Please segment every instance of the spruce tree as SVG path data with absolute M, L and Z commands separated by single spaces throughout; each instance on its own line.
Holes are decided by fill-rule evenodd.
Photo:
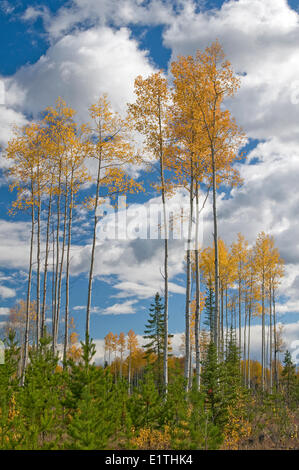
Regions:
M 162 303 L 162 299 L 157 291 L 154 301 L 149 309 L 149 317 L 145 329 L 143 338 L 149 341 L 144 346 L 146 359 L 150 360 L 155 357 L 153 365 L 158 386 L 160 392 L 163 385 L 163 365 L 164 343 L 165 332 L 164 321 L 164 306 Z M 168 335 L 169 339 L 174 335 Z
M 4 364 L 1 364 L 0 371 L 0 406 L 1 410 L 3 405 L 8 402 L 14 392 L 18 390 L 18 367 L 20 359 L 20 348 L 15 338 L 15 333 L 11 329 L 8 336 L 4 341 L 5 346 L 4 357 Z
M 65 404 L 67 415 L 67 429 L 68 437 L 65 448 L 82 450 L 105 449 L 110 438 L 115 435 L 119 427 L 120 407 L 121 405 L 116 396 L 116 387 L 109 372 L 99 367 L 94 363 L 93 358 L 96 353 L 95 344 L 88 339 L 86 343 L 81 342 L 82 354 L 81 359 L 77 365 L 72 359 L 68 361 L 69 375 L 68 392 L 66 397 Z
M 215 450 L 219 448 L 223 439 L 221 428 L 215 421 L 215 417 L 213 414 L 215 407 L 213 408 L 208 406 L 203 393 L 199 391 L 197 387 L 193 386 L 189 394 L 189 400 L 190 406 L 188 415 L 188 421 L 189 441 L 188 448 L 192 449 L 207 450 Z
M 21 434 L 15 431 L 20 426 L 19 419 L 18 405 L 20 389 L 19 385 L 18 368 L 20 360 L 20 349 L 15 339 L 15 333 L 10 329 L 8 336 L 4 341 L 5 345 L 4 358 L 4 363 L 0 365 L 0 445 L 1 449 L 13 449 L 18 448 L 19 443 L 21 440 Z
M 137 428 L 157 428 L 161 422 L 161 416 L 162 406 L 161 401 L 154 378 L 152 370 L 148 368 L 145 373 L 143 379 L 140 383 L 138 388 L 135 388 L 130 401 L 130 410 L 133 426 Z
M 211 416 L 212 422 L 217 425 L 222 425 L 225 419 L 225 409 L 224 405 L 225 403 L 223 393 L 223 368 L 222 364 L 218 362 L 217 355 L 217 349 L 214 343 L 210 341 L 205 359 L 202 364 L 201 381 L 201 389 L 205 396 L 205 404 L 207 412 L 209 411 Z
M 182 374 L 180 368 L 177 366 L 172 375 L 169 384 L 167 398 L 163 403 L 163 408 L 164 422 L 169 425 L 173 427 L 177 427 L 186 417 L 188 403 L 187 402 L 187 394 L 185 384 L 185 379 Z
M 62 408 L 61 404 L 63 392 L 64 378 L 63 373 L 57 369 L 58 363 L 58 355 L 53 352 L 50 336 L 44 336 L 40 341 L 39 348 L 32 348 L 29 352 L 29 363 L 26 372 L 25 382 L 21 394 L 21 410 L 24 421 L 24 425 L 22 430 L 23 440 L 22 444 L 23 448 L 30 450 L 41 449 L 56 449 L 62 433 Z
M 233 334 L 233 330 L 231 328 L 230 339 L 227 347 L 226 354 L 224 365 L 224 394 L 227 402 L 231 404 L 239 395 L 241 391 L 241 385 L 240 362 L 240 355 L 239 350 L 236 343 L 236 339 Z
M 210 332 L 210 339 L 212 342 L 214 335 L 214 331 L 215 309 L 215 296 L 214 291 L 211 280 L 209 280 L 208 285 L 206 289 L 205 300 L 205 319 L 204 323 L 208 328 Z
M 298 406 L 299 393 L 298 384 L 298 378 L 296 374 L 296 366 L 297 365 L 293 364 L 290 352 L 287 350 L 283 361 L 284 367 L 281 374 L 281 384 L 283 389 L 283 393 L 285 397 L 288 407 L 291 408 Z

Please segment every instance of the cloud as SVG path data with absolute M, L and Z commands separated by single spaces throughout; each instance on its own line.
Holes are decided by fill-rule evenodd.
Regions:
M 114 109 L 122 110 L 127 102 L 133 100 L 133 81 L 137 74 L 149 75 L 154 69 L 146 52 L 140 50 L 129 29 L 131 24 L 162 24 L 164 45 L 172 49 L 172 59 L 179 54 L 193 54 L 198 48 L 203 49 L 218 37 L 234 67 L 242 76 L 240 89 L 236 97 L 227 103 L 238 121 L 252 139 L 263 139 L 248 155 L 248 163 L 239 167 L 244 180 L 242 188 L 232 190 L 229 198 L 223 194 L 218 196 L 219 210 L 219 234 L 230 244 L 240 230 L 252 244 L 258 232 L 263 230 L 275 235 L 277 245 L 286 263 L 286 276 L 280 289 L 281 293 L 293 296 L 286 305 L 293 310 L 299 297 L 298 280 L 296 276 L 299 264 L 298 219 L 299 141 L 298 133 L 299 109 L 296 85 L 299 75 L 299 15 L 289 7 L 286 0 L 251 0 L 225 1 L 220 9 L 207 10 L 199 9 L 197 2 L 184 2 L 123 0 L 77 0 L 63 7 L 52 17 L 45 8 L 27 9 L 22 19 L 31 21 L 42 14 L 51 42 L 48 51 L 34 64 L 23 67 L 12 77 L 5 79 L 6 107 L 0 107 L 0 143 L 5 141 L 9 135 L 11 122 L 25 123 L 25 113 L 37 115 L 41 109 L 54 102 L 59 94 L 77 109 L 80 120 L 87 120 L 87 108 L 103 91 L 110 94 Z M 163 246 L 158 240 L 106 241 L 96 248 L 95 276 L 108 280 L 112 274 L 117 298 L 129 297 L 148 298 L 157 290 L 163 291 L 161 271 L 163 261 Z M 4 222 L 0 230 L 0 261 L 10 267 L 27 267 L 27 248 L 20 226 Z M 184 288 L 175 281 L 175 277 L 184 272 L 184 247 L 180 242 L 170 244 L 170 293 L 184 293 Z M 90 246 L 76 245 L 72 259 L 74 276 L 88 270 Z M 205 212 L 205 244 L 212 244 L 211 206 L 208 202 Z M 285 308 L 279 307 L 282 314 Z
M 30 223 L 22 222 L 13 222 L 2 219 L 0 222 L 0 265 L 9 269 L 27 269 L 28 267 L 29 251 L 28 242 L 30 235 Z
M 295 342 L 299 339 L 299 321 L 295 322 L 289 323 L 277 323 L 277 328 L 282 327 L 282 337 L 284 344 L 284 351 L 288 350 L 292 353 L 293 361 L 299 364 L 299 357 L 296 357 L 296 346 Z M 250 342 L 251 358 L 261 361 L 261 353 L 262 331 L 262 325 L 251 325 L 251 340 Z M 279 353 L 279 359 L 282 360 L 285 352 Z M 242 327 L 242 337 L 243 339 L 244 330 Z M 268 337 L 267 334 L 268 334 L 266 329 L 266 342 Z
M 74 306 L 73 309 L 75 311 L 80 311 L 86 309 L 86 306 L 82 306 L 78 305 L 79 306 Z
M 0 297 L 3 299 L 7 299 L 12 298 L 16 296 L 16 292 L 15 289 L 10 288 L 5 286 L 0 286 Z
M 289 323 L 283 325 L 282 335 L 285 345 L 284 351 L 288 349 L 291 353 L 293 362 L 299 364 L 299 353 L 298 349 L 299 331 L 299 322 L 295 322 Z M 261 361 L 261 347 L 262 329 L 261 325 L 252 325 L 251 330 L 250 355 L 251 359 Z M 182 357 L 183 353 L 181 348 L 183 332 L 175 332 L 171 341 L 173 356 Z M 96 349 L 95 362 L 103 364 L 104 360 L 104 339 L 96 339 L 95 341 Z M 138 342 L 140 346 L 144 346 L 146 342 L 142 335 L 137 335 Z M 282 360 L 284 356 L 284 352 L 279 354 L 279 360 Z M 278 327 L 283 324 L 277 323 Z M 242 340 L 243 338 L 243 328 L 242 330 Z
M 116 292 L 115 297 L 120 298 L 135 296 L 139 299 L 151 298 L 156 291 L 163 293 L 164 288 L 163 267 L 164 240 L 159 239 L 143 239 L 134 237 L 134 227 L 140 227 L 147 219 L 147 228 L 151 227 L 152 232 L 156 234 L 159 221 L 156 218 L 156 211 L 151 209 L 161 202 L 159 197 L 155 197 L 142 204 L 131 204 L 127 210 L 127 222 L 128 232 L 132 235 L 124 239 L 114 239 L 114 230 L 111 224 L 107 223 L 107 237 L 99 240 L 95 252 L 94 275 L 102 281 L 113 279 L 112 285 Z M 169 256 L 168 260 L 169 280 L 169 294 L 185 293 L 185 287 L 176 281 L 176 277 L 184 272 L 185 243 L 183 239 L 169 240 Z M 72 255 L 71 270 L 74 275 L 88 272 L 91 246 L 77 246 Z M 183 206 L 187 197 L 186 193 L 178 192 L 173 199 L 178 206 Z M 145 238 L 148 231 L 145 227 Z
M 5 316 L 9 315 L 9 311 L 11 310 L 7 307 L 0 307 L 0 316 Z
M 27 121 L 24 115 L 20 112 L 18 112 L 11 108 L 4 106 L 0 106 L 0 149 L 6 145 L 9 139 L 13 137 L 13 126 L 21 126 L 25 125 Z M 0 168 L 7 168 L 7 163 L 0 154 Z
M 50 13 L 47 7 L 43 6 L 35 7 L 29 6 L 22 15 L 21 18 L 23 21 L 28 22 L 26 21 L 32 22 L 36 21 L 36 20 L 41 17 L 46 23 L 50 18 Z
M 278 139 L 257 144 L 256 148 L 249 153 L 247 163 L 240 166 L 240 171 L 244 181 L 242 187 L 233 189 L 228 199 L 226 194 L 218 194 L 219 236 L 229 244 L 234 241 L 238 232 L 243 233 L 250 244 L 254 243 L 258 233 L 264 231 L 274 236 L 275 242 L 286 265 L 285 276 L 279 289 L 279 293 L 291 298 L 293 303 L 292 312 L 296 303 L 299 305 L 299 291 L 293 283 L 295 282 L 299 264 L 299 246 L 298 242 L 299 224 L 297 215 L 299 202 L 299 195 L 296 189 L 299 178 L 299 153 L 295 144 L 286 145 Z M 204 237 L 206 245 L 211 241 L 210 236 L 212 229 L 211 211 L 209 206 L 206 207 L 204 223 Z M 254 166 L 250 161 L 255 161 Z
M 135 313 L 133 306 L 137 301 L 129 301 L 122 303 L 114 304 L 104 309 L 103 309 L 98 306 L 94 306 L 90 308 L 90 313 L 93 314 L 111 315 L 126 314 L 131 314 Z M 84 306 L 78 306 L 80 305 L 73 307 L 74 312 L 75 311 L 86 311 L 86 305 Z
M 198 11 L 194 2 L 188 2 L 166 27 L 163 36 L 164 45 L 172 49 L 172 60 L 179 54 L 194 54 L 197 49 L 203 49 L 218 38 L 234 68 L 241 76 L 241 86 L 235 98 L 227 102 L 238 123 L 242 125 L 247 135 L 253 139 L 262 139 L 255 148 L 248 153 L 248 163 L 238 166 L 244 181 L 243 187 L 232 190 L 229 200 L 226 193 L 218 195 L 219 234 L 230 244 L 240 230 L 252 244 L 258 233 L 263 230 L 274 235 L 276 243 L 287 265 L 286 276 L 281 287 L 280 292 L 292 297 L 292 312 L 299 297 L 298 292 L 291 284 L 294 280 L 293 271 L 298 271 L 299 259 L 297 210 L 299 201 L 297 187 L 299 176 L 299 136 L 298 132 L 299 112 L 298 96 L 299 54 L 296 45 L 299 39 L 299 14 L 291 9 L 286 0 L 241 0 L 224 2 L 220 9 Z M 206 245 L 211 243 L 212 226 L 210 204 L 206 211 L 204 232 Z
M 106 315 L 111 315 L 128 314 L 132 314 L 136 313 L 136 310 L 134 306 L 137 302 L 136 300 L 129 300 L 122 303 L 116 303 L 108 307 L 101 311 L 101 314 Z
M 96 354 L 95 354 L 93 359 L 96 364 L 104 364 L 104 362 L 105 350 L 104 352 L 105 344 L 104 339 L 94 339 L 93 342 L 95 343 L 96 349 Z
M 100 308 L 97 306 L 95 306 L 90 308 L 90 313 L 93 314 L 99 314 L 100 312 Z M 86 311 L 86 304 L 85 306 L 81 306 L 77 305 L 79 306 L 74 306 L 72 309 L 75 311 Z
M 161 24 L 168 24 L 174 16 L 176 8 L 180 8 L 181 2 L 176 0 L 153 0 L 146 2 L 139 0 L 74 0 L 67 5 L 60 8 L 55 15 L 51 15 L 48 10 L 44 10 L 42 15 L 45 27 L 51 40 L 55 40 L 77 28 L 110 25 L 117 27 L 132 24 L 154 25 Z M 34 12 L 30 7 L 29 13 L 25 12 L 25 16 L 31 17 L 36 15 L 38 9 L 34 8 Z
M 88 121 L 88 107 L 95 102 L 101 94 L 108 93 L 114 110 L 123 111 L 126 103 L 134 100 L 133 93 L 134 79 L 139 74 L 146 76 L 153 71 L 147 52 L 138 49 L 138 43 L 130 37 L 130 31 L 125 28 L 114 30 L 108 27 L 103 26 L 93 28 L 83 31 L 76 31 L 61 38 L 54 44 L 50 46 L 46 53 L 34 64 L 21 67 L 11 79 L 7 81 L 7 101 L 11 106 L 15 105 L 15 97 L 18 92 L 18 104 L 16 108 L 26 113 L 32 113 L 36 116 L 44 108 L 55 103 L 58 96 L 64 98 L 77 112 L 78 120 Z
M 175 16 L 164 32 L 163 37 L 165 46 L 172 49 L 172 59 L 176 59 L 177 55 L 194 54 L 196 50 L 205 48 L 218 38 L 234 68 L 238 73 L 242 74 L 241 85 L 237 98 L 230 101 L 230 107 L 239 124 L 244 127 L 249 137 L 261 139 L 267 139 L 278 136 L 286 140 L 293 139 L 298 140 L 297 125 L 299 114 L 299 105 L 292 103 L 293 87 L 298 81 L 299 71 L 298 50 L 296 46 L 299 39 L 299 15 L 290 8 L 286 0 L 244 0 L 234 1 L 223 2 L 221 9 L 198 12 L 194 3 L 188 2 L 180 14 Z

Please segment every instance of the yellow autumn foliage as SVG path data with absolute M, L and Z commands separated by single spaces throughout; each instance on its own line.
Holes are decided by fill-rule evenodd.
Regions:
M 162 430 L 153 429 L 146 427 L 141 429 L 137 431 L 133 428 L 132 430 L 133 436 L 131 440 L 131 444 L 133 448 L 137 448 L 139 450 L 161 450 L 170 449 L 171 441 L 170 428 L 166 424 Z

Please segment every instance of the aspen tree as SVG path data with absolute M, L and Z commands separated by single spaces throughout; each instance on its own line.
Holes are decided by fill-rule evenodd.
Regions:
M 226 247 L 223 263 L 221 275 L 221 281 L 223 289 L 225 292 L 225 323 L 226 327 L 225 340 L 225 348 L 227 348 L 229 340 L 229 333 L 230 327 L 229 329 L 228 312 L 228 301 L 229 291 L 232 287 L 234 282 L 235 276 L 235 267 L 232 258 L 232 254 Z
M 132 358 L 138 347 L 138 339 L 136 335 L 132 329 L 128 332 L 127 337 L 127 341 L 128 361 L 128 378 L 129 394 L 131 394 L 132 373 Z
M 51 106 L 46 109 L 46 113 L 43 120 L 48 127 L 49 136 L 49 140 L 51 147 L 51 156 L 54 160 L 57 171 L 55 180 L 54 193 L 57 198 L 56 205 L 56 253 L 54 281 L 53 320 L 52 328 L 53 330 L 53 350 L 55 353 L 57 349 L 57 345 L 59 326 L 62 276 L 64 258 L 66 235 L 66 212 L 67 200 L 65 200 L 62 249 L 60 252 L 60 244 L 61 208 L 63 192 L 67 199 L 66 192 L 67 182 L 65 178 L 65 168 L 67 163 L 69 147 L 75 138 L 76 134 L 76 126 L 74 119 L 75 112 L 72 108 L 68 107 L 63 99 L 58 98 L 56 102 L 55 107 Z
M 272 317 L 273 319 L 273 337 L 274 343 L 272 343 L 272 332 L 271 330 L 270 359 L 270 387 L 272 390 L 273 381 L 272 352 L 274 349 L 274 377 L 275 387 L 277 388 L 278 384 L 277 361 L 278 344 L 277 337 L 277 331 L 276 308 L 275 301 L 276 291 L 281 281 L 281 279 L 284 275 L 284 262 L 280 255 L 278 250 L 275 246 L 273 236 L 270 240 L 269 279 L 268 278 L 269 286 L 268 284 L 269 294 L 269 303 L 271 327 L 272 327 Z
M 230 63 L 226 61 L 221 45 L 217 41 L 203 52 L 198 51 L 195 57 L 179 57 L 178 62 L 184 63 L 184 82 L 186 86 L 186 91 L 196 103 L 194 119 L 198 121 L 198 125 L 201 126 L 203 139 L 209 154 L 209 170 L 213 196 L 213 214 L 215 261 L 214 259 L 215 273 L 215 320 L 214 343 L 218 345 L 219 297 L 219 270 L 218 247 L 218 234 L 217 213 L 216 194 L 217 186 L 222 182 L 226 184 L 234 184 L 239 181 L 238 171 L 232 166 L 238 157 L 238 152 L 245 142 L 244 134 L 235 123 L 228 110 L 223 110 L 223 100 L 234 95 L 239 86 L 239 80 L 235 77 Z
M 201 292 L 196 293 L 195 298 L 191 303 L 191 307 L 190 336 L 190 344 L 192 350 L 192 344 L 195 352 L 195 374 L 196 386 L 199 390 L 200 382 L 200 377 L 201 353 L 202 349 L 201 344 L 202 334 L 200 326 L 201 320 L 201 316 L 203 311 L 205 298 Z M 195 279 L 199 274 L 199 267 L 195 271 Z M 196 251 L 195 252 L 195 263 L 197 262 Z M 191 377 L 189 377 L 189 383 L 191 383 Z
M 227 289 L 231 280 L 230 278 L 231 274 L 231 258 L 229 255 L 229 251 L 227 246 L 223 240 L 219 238 L 218 244 L 219 246 L 219 265 L 220 297 L 220 309 L 219 316 L 218 333 L 219 341 L 218 348 L 222 358 L 224 357 L 224 293 Z
M 255 263 L 255 253 L 254 246 L 248 250 L 248 260 L 247 277 L 245 285 L 245 289 L 247 298 L 248 316 L 248 323 L 247 346 L 247 356 L 248 366 L 247 377 L 245 381 L 250 389 L 251 383 L 250 348 L 251 344 L 251 322 L 254 317 L 258 317 L 262 315 L 261 296 L 261 291 L 257 275 L 257 271 Z
M 53 195 L 54 175 L 54 171 L 53 166 L 49 168 L 50 175 L 49 179 L 50 183 L 49 186 L 46 186 L 46 191 L 48 196 L 47 215 L 46 239 L 45 250 L 44 270 L 43 277 L 43 296 L 41 314 L 41 337 L 43 337 L 45 333 L 46 311 L 47 288 L 48 270 L 49 263 L 50 241 L 50 230 L 51 226 L 52 206 Z
M 254 261 L 256 268 L 256 274 L 258 282 L 260 286 L 261 291 L 262 325 L 262 358 L 261 362 L 262 366 L 262 389 L 265 390 L 266 366 L 266 352 L 265 333 L 266 297 L 267 281 L 269 273 L 269 261 L 270 251 L 269 236 L 264 233 L 266 232 L 262 232 L 258 234 L 254 248 Z
M 232 267 L 233 265 L 226 245 L 222 239 L 218 239 L 219 265 L 220 295 L 221 301 L 220 306 L 221 306 L 218 325 L 218 339 L 219 337 L 218 349 L 223 352 L 224 330 L 224 290 L 227 290 L 231 284 L 232 280 Z M 205 284 L 209 287 L 214 286 L 215 273 L 214 268 L 215 252 L 214 247 L 208 247 L 200 252 L 200 264 Z M 215 325 L 213 319 L 212 326 L 213 329 L 211 341 L 215 335 L 214 332 Z M 227 310 L 227 297 L 226 299 L 226 312 Z M 226 313 L 226 319 L 227 317 L 227 311 Z
M 125 349 L 126 344 L 125 335 L 122 331 L 119 335 L 118 340 L 118 349 L 120 353 L 120 378 L 122 378 L 123 374 L 123 361 Z
M 9 141 L 6 150 L 6 157 L 10 162 L 9 174 L 12 180 L 10 187 L 11 191 L 17 189 L 17 196 L 12 206 L 12 211 L 30 208 L 31 214 L 31 229 L 28 276 L 26 303 L 26 322 L 24 340 L 24 350 L 21 377 L 21 384 L 24 385 L 26 367 L 28 358 L 29 342 L 30 309 L 31 301 L 32 274 L 33 260 L 35 223 L 35 208 L 39 196 L 38 189 L 39 184 L 38 179 L 37 162 L 40 158 L 40 141 L 42 130 L 39 124 L 34 123 L 19 129 L 15 128 L 15 137 Z
M 113 363 L 114 368 L 114 372 L 115 382 L 117 378 L 117 360 L 118 342 L 118 335 L 112 333 L 111 340 L 111 349 L 113 354 L 114 352 L 114 365 Z
M 89 152 L 89 147 L 84 140 L 87 133 L 85 126 L 82 126 L 69 149 L 69 156 L 66 170 L 69 174 L 68 178 L 69 180 L 69 200 L 67 210 L 68 208 L 67 241 L 66 274 L 66 284 L 65 288 L 66 292 L 65 305 L 65 322 L 64 345 L 64 365 L 66 362 L 68 347 L 68 341 L 69 335 L 68 331 L 69 325 L 69 288 L 70 266 L 71 240 L 73 216 L 73 211 L 75 204 L 75 198 L 82 184 L 90 179 L 84 164 L 86 157 Z M 67 203 L 67 198 L 65 202 Z
M 242 303 L 244 299 L 244 284 L 247 277 L 248 249 L 248 243 L 245 238 L 241 233 L 238 233 L 237 241 L 233 243 L 231 249 L 232 255 L 232 259 L 235 264 L 236 279 L 238 286 L 238 317 L 239 335 L 238 333 L 239 348 L 240 360 L 242 356 L 242 337 L 241 333 L 242 325 Z M 244 345 L 244 352 L 245 350 L 245 343 Z M 241 368 L 241 361 L 240 366 Z
M 105 352 L 108 352 L 108 362 L 107 360 L 109 367 L 111 364 L 111 356 L 113 340 L 113 334 L 114 333 L 110 332 L 105 336 L 104 340 L 105 342 Z
M 94 272 L 94 268 L 96 245 L 97 226 L 99 219 L 98 212 L 99 204 L 100 188 L 104 187 L 108 188 L 108 195 L 124 194 L 142 190 L 142 186 L 133 179 L 129 177 L 126 171 L 126 166 L 132 164 L 136 164 L 138 160 L 130 143 L 128 123 L 117 114 L 112 111 L 107 95 L 103 95 L 89 108 L 90 116 L 94 125 L 91 129 L 90 149 L 89 158 L 96 161 L 96 176 L 93 181 L 94 181 L 96 188 L 94 197 L 89 199 L 89 207 L 93 212 L 93 231 L 88 286 L 85 333 L 86 341 L 89 337 L 92 287 Z
M 150 154 L 154 159 L 159 162 L 159 182 L 155 187 L 161 194 L 163 209 L 164 247 L 164 328 L 165 334 L 164 339 L 163 362 L 163 372 L 165 393 L 167 393 L 168 381 L 168 232 L 166 208 L 167 185 L 165 172 L 166 166 L 166 158 L 165 151 L 167 136 L 167 119 L 170 96 L 167 84 L 167 80 L 163 77 L 161 72 L 156 72 L 144 80 L 140 75 L 135 80 L 135 86 L 136 102 L 128 105 L 129 114 L 136 130 L 144 136 L 145 140 L 144 151 Z
M 69 327 L 68 332 L 69 334 L 68 343 L 67 358 L 69 358 L 75 361 L 75 362 L 79 360 L 81 358 L 82 354 L 82 348 L 76 344 L 78 344 L 78 339 L 79 335 L 75 330 L 74 318 L 72 316 L 69 320 Z
M 186 384 L 190 383 L 190 362 L 191 358 L 190 325 L 191 285 L 191 275 L 192 251 L 194 251 L 196 298 L 195 323 L 196 374 L 196 380 L 198 388 L 200 377 L 199 371 L 200 365 L 199 351 L 200 285 L 199 258 L 199 191 L 200 185 L 206 175 L 207 170 L 206 159 L 206 147 L 203 142 L 201 129 L 194 118 L 195 112 L 194 108 L 196 104 L 188 92 L 185 81 L 185 60 L 179 60 L 172 64 L 171 70 L 174 77 L 174 85 L 172 95 L 173 104 L 170 110 L 170 116 L 168 130 L 171 142 L 169 151 L 169 166 L 175 176 L 178 185 L 183 187 L 189 192 L 188 237 L 186 251 L 186 295 L 185 318 L 185 372 Z M 192 248 L 192 238 L 195 235 L 194 246 Z M 195 222 L 195 233 L 194 232 L 194 220 Z
M 36 166 L 37 168 L 37 211 L 37 267 L 36 284 L 37 288 L 36 295 L 36 304 L 37 311 L 36 315 L 37 319 L 36 324 L 36 344 L 37 348 L 39 347 L 40 335 L 40 281 L 41 259 L 41 210 L 41 163 L 40 158 L 37 158 Z

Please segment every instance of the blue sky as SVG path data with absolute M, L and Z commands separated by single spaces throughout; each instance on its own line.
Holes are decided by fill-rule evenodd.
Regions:
M 133 79 L 139 74 L 146 75 L 161 67 L 167 76 L 170 61 L 180 54 L 194 54 L 197 48 L 204 48 L 218 37 L 235 69 L 243 75 L 241 89 L 236 99 L 228 104 L 237 121 L 243 126 L 249 138 L 247 163 L 241 165 L 240 170 L 245 182 L 241 190 L 232 192 L 228 200 L 225 194 L 219 194 L 220 235 L 230 244 L 240 230 L 252 244 L 259 231 L 264 230 L 274 235 L 286 264 L 286 279 L 280 293 L 279 321 L 289 325 L 285 330 L 288 343 L 299 337 L 299 320 L 297 304 L 299 299 L 298 196 L 296 189 L 299 175 L 298 134 L 299 110 L 296 101 L 299 75 L 299 28 L 298 1 L 274 0 L 182 1 L 95 0 L 55 1 L 0 1 L 0 79 L 5 83 L 6 95 L 5 106 L 0 106 L 0 146 L 5 147 L 13 123 L 22 124 L 61 96 L 78 111 L 78 120 L 87 120 L 87 107 L 103 92 L 107 92 L 116 111 L 124 111 L 126 102 L 133 100 Z M 145 248 L 139 243 L 131 242 L 127 247 L 132 253 L 132 265 L 124 268 L 124 253 L 110 275 L 103 266 L 103 273 L 98 272 L 93 293 L 93 306 L 99 310 L 92 315 L 91 326 L 94 337 L 99 340 L 111 330 L 117 333 L 133 328 L 142 335 L 148 307 L 155 293 L 163 285 L 158 268 L 152 272 L 161 252 L 161 242 L 152 243 Z M 4 311 L 22 297 L 26 275 L 26 216 L 8 217 L 7 209 L 13 197 L 9 192 L 2 174 L 0 190 L 0 235 L 2 246 L 0 250 L 0 320 L 5 320 Z M 89 231 L 74 240 L 77 245 L 76 274 L 71 280 L 72 311 L 78 331 L 83 334 L 84 310 L 79 308 L 86 304 Z M 174 244 L 171 265 L 174 287 L 170 299 L 170 326 L 173 332 L 182 332 L 184 327 L 184 294 L 175 293 L 184 289 L 183 263 Z M 205 215 L 204 238 L 206 245 L 212 242 L 209 202 Z M 104 310 L 121 304 L 130 314 L 103 314 Z M 143 204 L 154 195 L 129 198 L 129 203 Z M 152 297 L 145 288 L 146 281 L 152 292 Z M 85 215 L 81 222 L 89 223 Z M 139 292 L 136 299 L 131 294 Z

